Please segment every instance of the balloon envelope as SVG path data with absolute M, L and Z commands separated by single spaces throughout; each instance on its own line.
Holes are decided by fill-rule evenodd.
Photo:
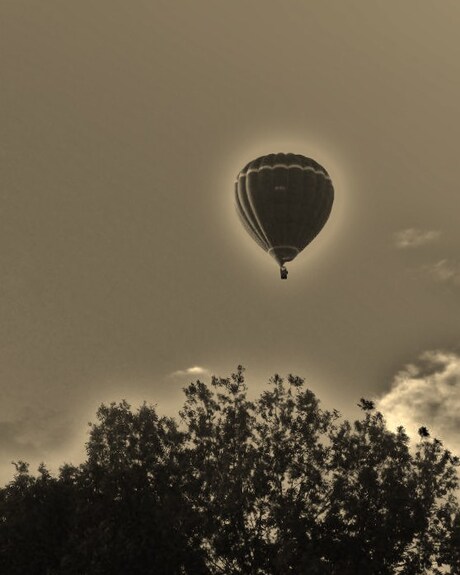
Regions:
M 235 196 L 237 213 L 250 236 L 282 266 L 287 262 L 291 261 L 314 239 L 324 226 L 331 212 L 334 196 L 334 191 L 331 179 L 325 169 L 315 161 L 302 155 L 278 153 L 262 156 L 248 163 L 240 172 L 235 183 Z

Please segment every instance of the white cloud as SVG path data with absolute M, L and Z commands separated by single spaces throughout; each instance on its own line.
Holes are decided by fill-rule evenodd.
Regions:
M 203 375 L 207 375 L 210 373 L 209 370 L 203 367 L 199 366 L 193 366 L 183 370 L 179 370 L 172 373 L 171 376 L 178 377 L 184 376 Z
M 438 239 L 440 235 L 440 232 L 435 230 L 426 230 L 426 231 L 414 228 L 406 228 L 408 229 L 401 230 L 393 234 L 395 246 L 401 249 L 418 247 L 432 242 Z
M 432 277 L 436 281 L 440 283 L 449 283 L 460 287 L 460 266 L 458 263 L 452 262 L 446 259 L 442 259 L 434 263 L 423 266 L 422 271 Z
M 460 456 L 460 354 L 438 350 L 424 352 L 415 362 L 408 365 L 395 375 L 390 391 L 377 400 L 376 408 L 383 413 L 390 429 L 394 429 L 400 425 L 404 427 L 411 439 L 418 440 L 417 430 L 422 426 L 426 426 L 429 430 L 432 437 L 436 437 L 443 442 L 444 446 Z
M 411 269 L 420 277 L 429 277 L 437 283 L 447 284 L 460 287 L 460 262 L 446 258 L 421 265 Z M 400 249 L 414 248 L 432 243 L 440 237 L 441 232 L 437 230 L 422 230 L 415 228 L 406 228 L 393 234 L 394 245 Z

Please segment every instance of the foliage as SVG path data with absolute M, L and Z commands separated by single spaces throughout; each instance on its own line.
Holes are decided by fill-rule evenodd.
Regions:
M 180 422 L 157 415 L 155 409 L 145 404 L 134 413 L 126 402 L 99 407 L 97 424 L 91 425 L 86 462 L 78 467 L 64 466 L 56 479 L 42 465 L 36 478 L 29 473 L 27 464 L 17 462 L 15 479 L 0 491 L 0 572 L 11 574 L 111 574 L 276 575 L 280 574 L 373 575 L 441 573 L 437 568 L 443 564 L 451 566 L 451 573 L 460 573 L 460 510 L 454 494 L 459 485 L 455 468 L 459 462 L 423 429 L 415 453 L 409 451 L 409 439 L 401 426 L 395 434 L 386 429 L 382 415 L 374 410 L 374 403 L 362 398 L 359 404 L 364 416 L 352 424 L 340 420 L 339 412 L 320 410 L 318 400 L 299 377 L 289 375 L 286 380 L 275 374 L 268 389 L 255 401 L 249 401 L 242 366 L 228 378 L 213 377 L 209 386 L 199 380 L 187 386 Z

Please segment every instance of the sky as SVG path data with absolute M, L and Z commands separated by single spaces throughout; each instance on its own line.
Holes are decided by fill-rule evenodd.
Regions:
M 375 399 L 391 426 L 403 425 L 413 434 L 424 424 L 451 449 L 460 453 L 460 243 L 458 173 L 460 77 L 460 4 L 453 0 L 433 1 L 301 0 L 194 0 L 96 0 L 3 0 L 0 4 L 0 117 L 0 484 L 13 478 L 12 460 L 45 461 L 52 469 L 65 462 L 81 463 L 88 429 L 100 403 L 126 399 L 136 408 L 143 400 L 157 405 L 158 414 L 176 415 L 183 401 L 182 387 L 198 378 L 208 382 L 211 374 L 226 377 L 240 364 L 245 367 L 250 396 L 258 396 L 273 373 L 301 375 L 326 409 L 338 408 L 346 417 L 359 417 L 359 398 Z M 289 151 L 315 159 L 329 171 L 336 195 L 330 219 L 319 236 L 289 266 L 289 279 L 281 282 L 276 264 L 244 231 L 234 210 L 234 180 L 241 168 L 258 155 Z

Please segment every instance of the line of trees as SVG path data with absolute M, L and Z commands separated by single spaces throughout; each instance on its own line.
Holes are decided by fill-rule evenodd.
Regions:
M 298 376 L 272 377 L 269 388 L 255 401 L 248 401 L 242 366 L 228 378 L 213 377 L 210 386 L 198 380 L 185 388 L 185 401 L 179 420 L 158 416 L 154 407 L 145 404 L 135 411 L 125 401 L 99 407 L 96 424 L 91 424 L 86 461 L 79 466 L 63 465 L 55 478 L 42 464 L 34 476 L 25 462 L 17 462 L 14 480 L 0 490 L 0 572 L 10 575 L 189 575 L 303 575 L 409 575 L 441 573 L 440 565 L 449 566 L 451 574 L 460 574 L 460 508 L 454 492 L 458 489 L 457 460 L 437 439 L 431 439 L 426 428 L 420 428 L 420 440 L 414 452 L 409 449 L 409 439 L 402 426 L 394 433 L 386 429 L 384 418 L 370 401 L 361 399 L 362 418 L 351 424 L 336 411 L 321 410 L 317 399 Z

